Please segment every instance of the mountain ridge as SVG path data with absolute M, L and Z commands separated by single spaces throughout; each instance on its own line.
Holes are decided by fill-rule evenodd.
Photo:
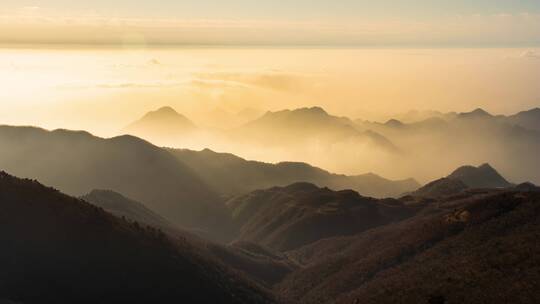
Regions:
M 34 180 L 16 178 L 2 171 L 0 175 L 0 211 L 2 249 L 0 253 L 0 297 L 26 303 L 89 303 L 156 302 L 187 301 L 191 303 L 209 303 L 213 302 L 234 303 L 274 303 L 273 296 L 266 290 L 231 269 L 208 256 L 187 239 L 174 241 L 155 229 L 119 219 L 101 209 L 81 200 L 66 195 L 52 188 L 46 187 Z
M 54 131 L 28 127 L 23 128 L 4 126 L 0 128 L 0 143 L 3 148 L 0 154 L 0 167 L 5 169 L 19 176 L 36 178 L 69 194 L 76 196 L 83 195 L 94 189 L 110 189 L 143 203 L 153 211 L 165 217 L 170 221 L 184 228 L 205 230 L 216 238 L 228 239 L 224 233 L 232 234 L 230 224 L 230 215 L 216 192 L 201 179 L 192 169 L 180 162 L 168 152 L 136 137 L 127 135 L 106 139 L 93 136 L 86 132 Z
M 336 190 L 353 189 L 366 196 L 383 197 L 396 197 L 405 192 L 416 190 L 420 185 L 417 181 L 411 178 L 402 180 L 389 180 L 372 173 L 351 176 L 335 174 L 306 163 L 296 162 L 280 162 L 275 164 L 256 161 L 249 161 L 229 153 L 220 153 L 207 149 L 196 151 L 185 149 L 168 149 L 172 154 L 185 164 L 189 166 L 210 185 L 226 196 L 241 195 L 259 189 L 268 188 L 274 186 L 285 186 L 295 182 L 310 182 L 322 187 L 326 186 Z M 235 172 L 235 176 L 231 176 L 227 172 Z
M 351 190 L 333 191 L 327 188 L 320 188 L 313 184 L 305 182 L 300 182 L 283 187 L 276 187 L 255 191 L 243 196 L 233 198 L 226 203 L 232 212 L 234 222 L 238 225 L 240 232 L 238 240 L 254 242 L 279 251 L 286 251 L 298 248 L 324 238 L 339 236 L 353 235 L 371 228 L 406 218 L 414 213 L 415 209 L 404 206 L 399 201 L 391 199 L 379 200 L 362 196 Z
M 471 166 L 464 166 L 460 167 L 448 176 L 448 178 L 453 179 L 460 180 L 469 187 L 474 188 L 505 188 L 513 186 L 503 177 L 488 163 L 485 163 L 477 167 Z

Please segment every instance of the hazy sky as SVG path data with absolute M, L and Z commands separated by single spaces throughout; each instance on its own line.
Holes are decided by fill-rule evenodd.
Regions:
M 227 129 L 234 128 L 269 111 L 316 106 L 321 106 L 331 114 L 358 119 L 384 121 L 411 110 L 468 111 L 481 107 L 495 114 L 510 114 L 540 106 L 540 0 L 392 0 L 291 0 L 285 1 L 211 0 L 0 0 L 0 124 L 41 126 L 50 129 L 61 128 L 86 130 L 101 136 L 113 136 L 123 133 L 122 129 L 148 112 L 164 106 L 171 106 L 201 127 Z M 257 151 L 240 150 L 242 156 L 258 158 Z M 265 160 L 289 160 L 275 153 L 275 159 L 261 156 Z M 198 148 L 207 147 L 207 142 L 196 142 Z M 344 168 L 328 166 L 344 173 Z
M 508 49 L 467 48 L 463 49 L 374 49 L 240 48 L 149 48 L 131 49 L 81 48 L 49 49 L 32 47 L 24 49 L 0 49 L 0 82 L 4 86 L 0 91 L 0 124 L 33 125 L 56 128 L 86 129 L 101 135 L 115 135 L 122 128 L 148 111 L 167 105 L 172 106 L 202 126 L 229 127 L 270 110 L 311 106 L 322 106 L 332 114 L 372 120 L 383 120 L 410 110 L 469 111 L 481 106 L 495 114 L 508 114 L 540 106 L 540 48 Z M 241 112 L 250 114 L 237 116 Z
M 361 0 L 219 1 L 200 0 L 194 1 L 167 0 L 163 1 L 101 0 L 88 1 L 68 0 L 0 0 L 0 96 L 0 123 L 33 124 L 49 127 L 85 128 L 109 135 L 145 112 L 163 105 L 172 105 L 200 124 L 230 126 L 239 112 L 259 113 L 268 110 L 320 105 L 335 114 L 368 119 L 383 119 L 397 113 L 415 109 L 450 111 L 468 111 L 480 106 L 496 113 L 510 113 L 540 105 L 540 59 L 540 0 L 478 0 L 421 0 L 365 1 Z M 203 44 L 211 48 L 191 48 L 184 45 Z M 312 48 L 278 47 L 299 45 L 317 45 Z M 171 46 L 162 48 L 152 44 Z
M 448 1 L 438 0 L 394 1 L 332 0 L 252 1 L 244 0 L 216 1 L 203 0 L 193 1 L 156 1 L 100 0 L 88 1 L 66 0 L 3 0 L 0 5 L 0 41 L 7 43 L 120 43 L 201 44 L 306 44 L 333 45 L 384 45 L 501 46 L 525 46 L 537 45 L 540 41 L 540 1 L 534 0 L 462 0 Z

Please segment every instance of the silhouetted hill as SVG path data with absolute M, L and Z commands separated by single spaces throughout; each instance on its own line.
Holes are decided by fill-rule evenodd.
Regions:
M 344 142 L 350 145 L 361 144 L 368 144 L 374 149 L 381 149 L 382 151 L 395 153 L 400 151 L 393 143 L 383 136 L 372 131 L 368 130 L 359 130 L 350 119 L 343 117 L 337 117 L 329 114 L 323 109 L 319 107 L 313 107 L 311 108 L 301 108 L 293 110 L 286 110 L 275 112 L 268 112 L 260 118 L 250 122 L 234 130 L 231 134 L 235 140 L 262 143 L 269 146 L 293 146 L 311 144 L 332 144 Z
M 249 277 L 254 280 L 269 287 L 278 282 L 286 275 L 296 269 L 296 266 L 283 255 L 273 253 L 256 244 L 244 242 L 234 244 L 230 246 L 223 246 L 212 243 L 196 237 L 188 232 L 180 230 L 160 216 L 154 213 L 142 204 L 127 198 L 118 193 L 108 190 L 95 190 L 80 198 L 118 217 L 124 218 L 129 221 L 133 221 L 160 229 L 173 238 L 187 239 L 201 251 L 234 269 L 242 272 Z
M 459 113 L 457 116 L 457 118 L 462 119 L 489 119 L 494 117 L 489 113 L 483 109 L 479 108 L 478 108 L 473 111 L 469 112 Z
M 396 119 L 389 119 L 385 124 L 386 126 L 394 128 L 400 128 L 405 126 L 405 124 L 400 121 Z
M 293 132 L 299 132 L 300 134 L 315 133 L 325 133 L 336 132 L 341 135 L 348 136 L 355 134 L 357 130 L 353 127 L 353 123 L 348 118 L 332 116 L 323 109 L 319 107 L 313 107 L 311 108 L 301 108 L 293 110 L 284 110 L 276 112 L 268 112 L 260 118 L 250 122 L 243 127 L 246 129 L 263 129 L 268 132 L 274 128 L 283 129 L 287 129 Z
M 269 293 L 217 261 L 186 239 L 182 241 L 173 241 L 158 230 L 116 218 L 103 210 L 78 199 L 67 196 L 51 188 L 44 187 L 36 181 L 19 179 L 2 172 L 0 176 L 0 246 L 0 299 L 8 299 L 23 303 L 169 303 L 177 302 L 188 303 L 268 303 L 273 301 Z
M 180 114 L 170 107 L 163 107 L 157 110 L 147 113 L 141 118 L 124 129 L 127 132 L 131 134 L 144 137 L 163 136 L 167 135 L 176 136 L 193 131 L 197 128 L 194 123 L 184 116 Z
M 63 130 L 49 131 L 28 127 L 15 127 L 1 126 L 0 131 L 0 166 L 18 176 L 36 178 L 41 181 L 71 195 L 80 196 L 94 189 L 111 189 L 142 203 L 153 211 L 170 221 L 185 228 L 204 230 L 217 239 L 229 239 L 232 234 L 230 218 L 228 211 L 215 192 L 194 173 L 191 169 L 180 162 L 168 152 L 152 145 L 147 142 L 132 136 L 124 136 L 107 139 L 95 137 L 88 133 Z
M 176 239 L 187 240 L 198 249 L 201 254 L 204 252 L 207 256 L 210 256 L 234 269 L 243 273 L 250 278 L 265 286 L 270 287 L 279 281 L 286 275 L 296 269 L 296 265 L 289 261 L 285 256 L 272 253 L 263 250 L 261 246 L 255 244 L 245 243 L 238 243 L 228 246 L 218 245 L 193 235 L 189 232 L 180 230 L 160 216 L 154 213 L 142 204 L 133 200 L 127 198 L 118 193 L 108 190 L 93 190 L 92 192 L 82 197 L 83 200 L 103 209 L 108 212 L 116 216 L 131 222 L 137 222 L 144 226 L 149 226 L 160 229 L 170 237 Z
M 350 235 L 381 225 L 410 216 L 414 211 L 391 199 L 380 201 L 376 199 L 364 197 L 351 190 L 340 191 L 336 192 L 307 183 L 298 183 L 287 186 L 255 191 L 249 194 L 235 198 L 227 202 L 227 206 L 232 210 L 234 222 L 240 227 L 240 240 L 245 240 L 264 245 L 276 250 L 284 251 L 294 249 L 327 237 Z
M 142 204 L 142 203 L 129 199 L 118 193 L 110 190 L 94 190 L 89 193 L 81 197 L 81 199 L 103 209 L 108 212 L 118 217 L 123 218 L 143 224 L 159 228 L 166 232 L 170 232 L 172 234 L 178 234 L 180 230 L 171 223 L 161 216 L 152 211 Z
M 514 187 L 514 190 L 518 191 L 527 192 L 540 192 L 540 187 L 528 182 L 517 185 L 517 186 Z
M 457 117 L 462 117 L 463 115 L 471 117 L 482 117 L 486 119 L 490 119 L 498 121 L 504 123 L 521 127 L 530 130 L 536 131 L 540 131 L 540 108 L 533 108 L 533 109 L 522 111 L 513 115 L 506 116 L 504 115 L 492 115 L 481 109 L 478 109 L 472 112 L 468 113 L 462 113 Z
M 374 174 L 369 174 L 354 176 L 336 175 L 304 163 L 285 162 L 273 164 L 246 160 L 231 154 L 217 153 L 207 149 L 202 151 L 176 150 L 170 149 L 171 153 L 195 172 L 208 184 L 225 196 L 231 196 L 243 194 L 259 189 L 269 188 L 273 186 L 285 186 L 297 182 L 306 182 L 313 183 L 321 187 L 327 187 L 337 190 L 352 189 L 366 196 L 379 197 L 395 197 L 405 192 L 409 192 L 418 188 L 421 184 L 412 179 L 397 181 L 388 180 Z
M 448 178 L 444 178 L 431 182 L 410 194 L 413 196 L 423 197 L 430 198 L 435 198 L 459 193 L 469 188 L 464 182 L 458 179 Z
M 291 303 L 473 303 L 536 303 L 540 301 L 539 287 L 540 277 L 540 243 L 537 238 L 540 233 L 540 193 L 493 190 L 469 192 L 427 206 L 425 210 L 408 219 L 362 232 L 354 236 L 325 239 L 286 254 L 305 265 L 280 283 L 277 289 Z
M 389 140 L 403 152 L 400 159 L 388 159 L 386 163 L 392 163 L 392 172 L 398 172 L 402 175 L 411 176 L 419 180 L 426 181 L 432 180 L 442 175 L 447 171 L 464 163 L 472 163 L 487 162 L 495 166 L 507 177 L 512 180 L 521 181 L 529 180 L 536 183 L 540 183 L 540 166 L 536 155 L 540 154 L 540 132 L 535 126 L 540 116 L 540 110 L 534 109 L 511 116 L 493 115 L 482 109 L 478 109 L 471 112 L 461 113 L 431 113 L 432 117 L 421 115 L 419 120 L 407 121 L 401 124 L 395 123 L 381 123 L 358 120 L 356 124 L 358 128 L 370 129 L 382 135 Z M 380 172 L 386 174 L 385 167 L 381 165 L 381 169 L 375 168 L 370 171 Z M 378 159 L 385 159 L 385 155 L 381 155 Z
M 460 193 L 471 188 L 508 188 L 513 186 L 492 167 L 488 164 L 484 164 L 478 167 L 468 166 L 462 166 L 457 169 L 447 177 L 439 179 L 429 183 L 415 191 L 410 193 L 411 196 L 425 198 L 439 198 Z
M 530 110 L 520 112 L 507 118 L 507 122 L 521 126 L 527 129 L 538 131 L 540 132 L 540 108 L 535 108 Z
M 504 188 L 513 186 L 505 179 L 492 167 L 488 164 L 484 164 L 478 167 L 468 166 L 464 166 L 459 168 L 447 177 L 453 179 L 459 180 L 469 187 L 474 188 Z

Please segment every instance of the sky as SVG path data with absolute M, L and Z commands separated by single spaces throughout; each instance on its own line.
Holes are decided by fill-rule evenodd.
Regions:
M 0 6 L 0 43 L 60 43 L 83 44 L 187 44 L 234 45 L 276 45 L 423 46 L 451 46 L 455 47 L 486 46 L 512 47 L 538 45 L 540 41 L 540 1 L 534 0 L 511 1 L 507 0 L 444 1 L 440 0 L 404 0 L 382 1 L 347 0 L 333 1 L 325 0 L 259 1 L 238 0 L 224 1 L 199 0 L 195 1 L 136 1 L 118 0 L 114 1 L 98 0 L 92 1 L 62 0 L 34 1 L 3 0 Z
M 355 0 L 225 1 L 71 0 L 1 0 L 0 5 L 0 94 L 0 124 L 30 124 L 53 128 L 57 127 L 87 129 L 102 135 L 112 135 L 128 123 L 147 112 L 169 104 L 202 125 L 224 128 L 234 126 L 259 112 L 306 106 L 322 106 L 333 114 L 373 120 L 383 120 L 410 110 L 465 111 L 480 107 L 495 113 L 508 114 L 540 105 L 540 0 L 459 0 L 373 1 Z M 240 119 L 237 113 L 253 113 Z
M 171 106 L 203 129 L 233 129 L 270 111 L 319 106 L 331 114 L 356 119 L 384 122 L 413 111 L 467 112 L 480 107 L 494 114 L 512 114 L 540 106 L 540 0 L 457 0 L 451 1 L 429 0 L 291 0 L 285 1 L 211 0 L 92 0 L 0 0 L 0 125 L 29 125 L 53 129 L 59 128 L 85 130 L 99 136 L 110 137 L 123 134 L 123 128 L 148 112 L 164 106 Z M 183 141 L 177 147 L 205 148 L 208 142 L 194 142 L 192 147 Z M 253 152 L 253 158 L 274 161 L 287 159 L 270 159 Z
M 0 49 L 0 124 L 35 125 L 50 128 L 85 129 L 103 137 L 117 135 L 121 129 L 147 112 L 163 106 L 171 106 L 200 126 L 227 129 L 255 118 L 265 112 L 311 106 L 321 106 L 332 114 L 357 119 L 384 121 L 412 110 L 470 111 L 480 107 L 495 114 L 510 114 L 540 106 L 540 48 L 451 48 L 447 49 L 369 48 L 136 48 L 130 49 L 108 48 L 58 48 L 22 47 Z

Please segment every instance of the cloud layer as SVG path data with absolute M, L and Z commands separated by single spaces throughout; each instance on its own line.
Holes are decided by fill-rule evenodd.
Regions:
M 324 20 L 304 20 L 298 21 L 284 20 L 214 19 L 135 18 L 112 17 L 94 14 L 82 15 L 67 15 L 48 12 L 36 7 L 28 7 L 16 12 L 0 13 L 0 43 L 60 43 L 141 45 L 152 44 L 191 44 L 248 45 L 252 44 L 275 45 L 465 45 L 519 45 L 540 43 L 540 14 L 530 13 L 457 15 L 434 19 L 426 18 L 418 18 L 414 19 L 401 17 L 369 20 L 347 19 L 334 21 Z

